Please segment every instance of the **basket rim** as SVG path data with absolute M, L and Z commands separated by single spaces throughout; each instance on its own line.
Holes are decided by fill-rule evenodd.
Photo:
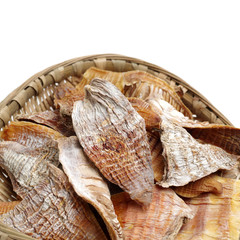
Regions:
M 209 102 L 210 101 L 194 88 L 181 78 L 165 69 L 159 66 L 140 59 L 127 56 L 118 54 L 108 53 L 106 54 L 99 54 L 89 55 L 73 58 L 53 65 L 35 74 L 29 78 L 8 95 L 7 97 L 0 102 L 0 118 L 2 121 L 4 123 L 4 121 L 1 116 L 4 107 L 9 105 L 14 98 L 23 90 L 32 86 L 28 85 L 33 81 L 41 77 L 41 76 L 45 76 L 49 74 L 56 69 L 63 67 L 71 66 L 73 64 L 80 61 L 93 61 L 97 59 L 101 59 L 102 58 L 108 60 L 123 60 L 127 62 L 147 66 L 151 70 L 156 72 L 160 72 L 169 76 L 174 79 L 176 83 L 180 84 L 198 96 L 204 104 L 208 106 L 221 120 L 227 124 L 233 126 L 233 124 L 217 109 Z M 33 95 L 36 95 L 33 90 Z M 19 110 L 21 107 L 19 105 Z M 5 125 L 3 124 L 2 128 Z
M 222 120 L 228 125 L 232 125 L 230 121 L 211 104 L 204 96 L 192 87 L 189 84 L 179 77 L 163 68 L 151 63 L 139 59 L 117 54 L 99 54 L 95 55 L 91 55 L 80 57 L 70 59 L 51 66 L 37 73 L 32 76 L 19 86 L 13 91 L 2 101 L 0 103 L 0 128 L 4 126 L 4 119 L 1 115 L 6 111 L 8 111 L 8 106 L 15 101 L 15 110 L 17 107 L 21 108 L 20 104 L 15 100 L 20 93 L 25 94 L 24 89 L 31 88 L 31 92 L 30 96 L 38 95 L 36 91 L 31 83 L 43 76 L 51 75 L 51 72 L 59 68 L 64 67 L 70 66 L 75 63 L 81 61 L 93 61 L 97 59 L 116 60 L 123 60 L 127 62 L 141 65 L 146 66 L 151 70 L 158 73 L 162 73 L 174 79 L 175 82 L 181 85 L 189 90 L 198 96 L 202 102 Z M 20 234 L 14 230 L 4 225 L 0 225 L 0 232 L 4 233 L 4 236 L 8 235 L 9 238 L 13 236 L 13 239 L 33 239 L 25 234 Z M 57 76 L 58 79 L 62 76 Z M 52 79 L 54 84 L 55 79 Z M 11 115 L 8 112 L 7 115 Z M 1 125 L 2 120 L 2 126 Z

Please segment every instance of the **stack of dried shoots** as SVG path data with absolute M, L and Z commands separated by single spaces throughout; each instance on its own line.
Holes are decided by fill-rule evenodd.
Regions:
M 203 239 L 208 235 L 213 239 L 238 239 L 240 232 L 240 214 L 236 209 L 239 204 L 239 181 L 225 178 L 238 175 L 237 165 L 240 152 L 240 130 L 232 127 L 193 120 L 192 113 L 183 103 L 178 93 L 163 80 L 144 71 L 113 72 L 90 67 L 81 78 L 72 77 L 60 83 L 56 88 L 54 95 L 54 109 L 49 111 L 20 115 L 1 132 L 0 153 L 0 165 L 5 169 L 11 180 L 13 188 L 19 199 L 13 202 L 0 204 L 0 222 L 37 239 L 129 239 L 188 239 L 192 238 Z

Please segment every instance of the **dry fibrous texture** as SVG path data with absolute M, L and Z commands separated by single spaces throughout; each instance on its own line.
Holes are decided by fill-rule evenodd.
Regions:
M 72 120 L 70 116 L 60 114 L 60 112 L 57 108 L 56 110 L 49 110 L 41 112 L 37 112 L 30 115 L 28 114 L 22 114 L 17 116 L 16 119 L 20 121 L 30 121 L 35 123 L 44 125 L 53 129 L 59 132 L 63 135 L 68 137 L 70 136 L 74 136 L 75 134 L 72 124 Z
M 95 208 L 103 219 L 108 229 L 111 239 L 116 240 L 124 239 L 121 227 L 114 210 L 114 208 L 111 200 L 111 196 L 107 184 L 100 174 L 98 169 L 94 165 L 87 157 L 84 152 L 78 141 L 77 137 L 71 137 L 67 138 L 63 138 L 58 140 L 59 146 L 59 159 L 67 176 L 75 191 L 80 197 L 95 207 Z
M 160 182 L 162 179 L 164 172 L 164 158 L 162 154 L 163 148 L 162 149 L 162 144 L 160 140 L 159 134 L 156 135 L 156 134 L 149 131 L 147 131 L 148 140 L 151 152 L 152 160 L 152 166 L 154 174 L 154 178 L 156 182 Z
M 82 199 L 77 196 L 72 187 L 68 181 L 67 177 L 61 170 L 50 164 L 48 164 L 49 173 L 47 178 L 40 183 L 31 190 L 27 194 L 24 198 L 14 209 L 0 217 L 0 221 L 12 228 L 38 239 L 66 239 L 93 240 L 106 239 L 104 234 L 89 207 Z
M 143 71 L 139 71 L 117 72 L 108 71 L 100 69 L 93 67 L 91 67 L 84 73 L 82 81 L 75 87 L 80 90 L 86 85 L 90 83 L 91 79 L 98 78 L 104 79 L 109 81 L 118 87 L 121 92 L 127 97 L 135 97 L 145 99 L 154 97 L 166 100 L 168 102 L 171 104 L 179 111 L 190 118 L 192 118 L 192 114 L 189 109 L 185 106 L 178 95 L 170 85 L 160 78 L 148 73 Z
M 220 147 L 226 151 L 233 154 L 240 155 L 240 129 L 231 126 L 227 126 L 214 124 L 208 124 L 210 125 L 199 127 L 191 127 L 185 126 L 185 127 L 188 131 L 194 138 L 202 140 L 207 143 L 213 144 Z
M 64 98 L 66 95 L 70 95 L 75 89 L 75 87 L 71 82 L 67 81 L 62 81 L 56 88 L 55 86 L 54 95 L 54 100 L 57 101 L 60 99 Z
M 163 239 L 167 240 L 174 239 L 176 235 L 181 227 L 183 223 L 184 219 L 193 217 L 193 213 L 189 207 L 185 204 L 183 200 L 176 195 L 173 190 L 169 189 L 164 189 L 156 185 L 154 188 L 152 200 L 148 208 L 144 209 L 133 201 L 132 201 L 127 193 L 120 193 L 112 196 L 112 200 L 117 214 L 125 235 L 125 240 L 135 239 L 150 240 L 158 240 Z
M 74 129 L 85 152 L 105 177 L 111 182 L 120 186 L 122 189 L 130 194 L 131 198 L 143 204 L 149 204 L 151 200 L 152 190 L 154 181 L 153 172 L 151 164 L 151 153 L 149 147 L 144 121 L 142 117 L 136 112 L 127 99 L 114 85 L 107 81 L 99 79 L 93 79 L 90 85 L 85 86 L 85 100 L 75 102 L 72 116 Z
M 0 215 L 4 214 L 15 208 L 16 204 L 17 205 L 22 201 L 14 201 L 10 202 L 0 202 Z
M 188 89 L 184 87 L 181 85 L 176 85 L 176 83 L 171 81 L 170 85 L 173 89 L 174 87 L 174 90 L 178 95 L 180 98 L 184 98 L 183 97 L 188 90 Z
M 52 142 L 51 146 L 55 144 L 57 139 L 64 136 L 62 134 L 48 127 L 30 122 L 20 121 L 14 121 L 4 128 L 0 135 L 1 138 L 6 141 L 15 141 L 23 145 L 34 148 L 39 148 L 45 146 L 51 142 Z
M 220 175 L 225 178 L 240 179 L 240 163 L 238 160 L 238 163 L 236 167 L 230 170 L 225 170 L 221 171 L 221 174 Z
M 209 192 L 213 193 L 218 194 L 222 193 L 223 190 L 222 185 L 218 180 L 218 176 L 216 174 L 212 174 L 210 175 L 205 177 L 194 182 L 191 182 L 184 186 L 180 187 L 175 187 L 173 188 L 175 192 L 179 195 L 183 197 L 190 198 L 199 196 L 200 194 L 205 192 Z
M 161 99 L 153 98 L 148 100 L 149 105 L 153 107 L 154 111 L 159 114 L 160 117 L 163 116 L 169 120 L 186 129 L 194 138 L 199 139 L 207 143 L 215 145 L 219 147 L 232 154 L 240 155 L 240 129 L 230 126 L 214 124 L 207 122 L 202 122 L 195 120 L 190 119 L 178 111 L 171 105 L 167 102 Z
M 239 157 L 239 156 L 230 154 L 218 147 L 213 145 L 200 143 L 196 140 L 183 128 L 168 120 L 163 117 L 161 124 L 161 131 L 160 136 L 163 147 L 163 155 L 165 159 L 165 164 L 163 180 L 160 184 L 164 187 L 175 186 L 181 186 L 185 185 L 190 182 L 195 181 L 199 179 L 217 171 L 220 169 L 225 169 L 229 170 L 235 168 Z
M 206 124 L 210 124 L 207 122 L 199 122 L 195 120 L 190 119 L 188 116 L 186 116 L 175 108 L 175 107 L 163 99 L 153 97 L 146 99 L 147 102 L 154 110 L 160 117 L 164 115 L 165 117 L 166 118 L 179 125 L 179 126 L 183 126 L 185 124 L 191 124 L 194 126 L 200 126 Z
M 5 224 L 4 225 L 1 221 L 0 224 L 0 230 L 1 238 L 4 239 L 8 239 L 6 240 L 10 239 L 13 240 L 11 239 L 18 240 L 34 240 L 34 238 L 23 233 L 19 232 Z
M 240 181 L 238 180 L 229 179 L 218 177 L 218 181 L 222 184 L 223 190 L 221 194 L 217 194 L 207 193 L 202 194 L 198 197 L 186 200 L 186 203 L 194 210 L 195 214 L 194 218 L 188 221 L 182 228 L 176 238 L 177 240 L 194 239 L 221 239 L 225 240 L 234 239 L 238 240 L 240 235 L 240 210 L 239 212 L 240 204 Z
M 59 85 L 54 88 L 54 96 L 56 99 L 60 99 L 67 95 L 71 94 L 71 92 L 75 89 L 76 85 L 78 85 L 81 81 L 82 77 L 70 76 L 66 79 L 57 84 Z
M 83 89 L 76 89 L 74 85 L 67 81 L 68 82 L 61 82 L 58 87 L 56 87 L 54 95 L 54 101 L 55 107 L 60 109 L 60 113 L 63 115 L 67 115 L 71 116 L 72 111 L 75 100 L 76 101 L 80 100 L 84 98 L 84 93 Z
M 63 137 L 62 134 L 48 127 L 30 122 L 20 121 L 13 121 L 7 126 L 3 130 L 0 135 L 1 138 L 6 141 L 12 141 L 17 142 L 23 145 L 33 149 L 37 149 L 41 152 L 45 153 L 48 157 L 52 159 L 51 161 L 57 166 L 59 162 L 58 157 L 58 152 L 57 139 Z
M 72 75 L 74 76 L 69 76 L 66 81 L 70 82 L 73 86 L 75 86 L 81 82 L 82 78 L 81 76 L 76 76 Z
M 240 187 L 238 181 L 226 180 L 212 173 L 220 169 L 226 169 L 218 172 L 222 176 L 236 178 L 240 177 L 238 157 L 240 153 L 240 130 L 233 127 L 192 120 L 194 116 L 181 100 L 187 90 L 173 81 L 169 84 L 160 78 L 143 71 L 113 72 L 90 67 L 81 78 L 71 77 L 54 86 L 54 104 L 49 111 L 14 117 L 21 122 L 11 122 L 0 134 L 0 166 L 4 167 L 12 182 L 14 190 L 22 201 L 6 202 L 0 203 L 0 223 L 40 239 L 105 239 L 110 237 L 116 240 L 125 239 L 174 239 L 181 228 L 178 239 L 239 239 L 239 197 Z M 112 204 L 109 188 L 112 193 L 126 191 L 112 197 Z M 64 172 L 52 165 L 58 166 L 59 159 Z M 154 180 L 158 184 L 172 189 L 167 189 L 153 184 Z M 190 207 L 189 208 L 177 194 L 183 197 Z M 197 217 L 189 221 L 193 216 L 193 208 Z M 79 72 L 78 66 L 74 66 L 73 70 Z M 107 182 L 104 176 L 111 182 Z
M 33 149 L 22 145 L 16 142 L 10 141 L 4 141 L 0 143 L 0 164 L 6 171 L 11 179 L 14 191 L 22 198 L 34 187 L 47 177 L 48 173 L 48 165 L 45 163 L 48 162 L 58 165 L 58 160 L 56 163 L 55 155 L 50 154 L 44 150 L 38 149 Z
M 128 100 L 136 111 L 140 114 L 140 115 L 145 121 L 146 129 L 150 130 L 154 128 L 159 128 L 159 127 L 161 120 L 160 116 L 154 110 L 150 104 L 143 100 L 138 98 L 136 98 L 130 97 L 132 98 L 128 98 Z

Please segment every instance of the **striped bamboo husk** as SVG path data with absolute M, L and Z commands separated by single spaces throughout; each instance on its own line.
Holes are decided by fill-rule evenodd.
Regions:
M 46 111 L 44 110 L 54 109 L 53 98 L 54 89 L 58 84 L 71 76 L 81 77 L 88 68 L 93 67 L 114 71 L 123 72 L 133 70 L 141 70 L 152 74 L 164 80 L 173 87 L 180 87 L 184 93 L 182 100 L 197 118 L 209 122 L 220 124 L 232 125 L 230 121 L 213 106 L 205 97 L 183 80 L 177 76 L 162 68 L 153 64 L 135 58 L 113 54 L 102 54 L 100 55 L 94 55 L 76 58 L 54 65 L 34 75 L 8 95 L 0 104 L 0 126 L 1 130 L 20 113 L 28 113 Z M 17 197 L 13 191 L 11 183 L 6 173 L 0 167 L 0 201 L 11 201 L 16 200 Z M 0 239 L 32 239 L 32 238 L 0 224 Z

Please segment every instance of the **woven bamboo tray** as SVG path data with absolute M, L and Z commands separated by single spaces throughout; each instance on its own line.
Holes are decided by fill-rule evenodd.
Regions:
M 9 122 L 14 120 L 17 114 L 24 113 L 38 112 L 54 108 L 53 103 L 53 98 L 54 88 L 63 80 L 71 76 L 81 76 L 88 68 L 93 66 L 107 70 L 118 71 L 142 70 L 150 73 L 164 80 L 173 87 L 177 87 L 180 86 L 184 90 L 183 101 L 186 105 L 193 113 L 196 118 L 214 123 L 232 125 L 226 117 L 222 114 L 203 96 L 182 79 L 162 68 L 153 64 L 137 59 L 120 55 L 112 54 L 104 54 L 100 55 L 95 55 L 76 58 L 54 65 L 34 75 L 18 87 L 3 100 L 0 104 L 0 129 L 2 130 Z M 9 179 L 4 170 L 0 168 L 0 201 L 10 201 L 15 200 L 16 197 L 14 193 Z M 27 236 L 0 224 L 0 239 L 33 239 Z

